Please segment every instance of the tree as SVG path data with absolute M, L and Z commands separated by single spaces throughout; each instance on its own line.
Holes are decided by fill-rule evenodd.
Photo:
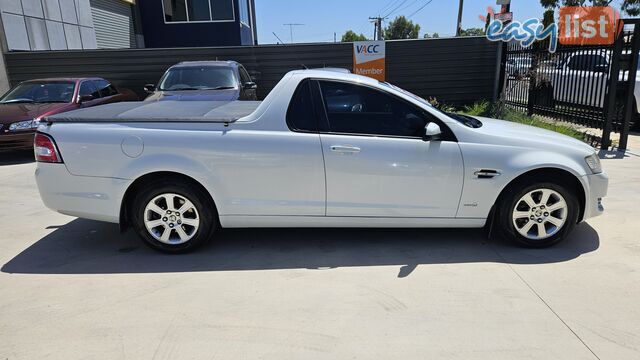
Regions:
M 548 22 L 549 12 L 553 13 L 553 10 L 561 6 L 608 6 L 615 1 L 613 0 L 539 0 L 542 6 L 548 10 L 545 13 L 545 20 Z M 621 0 L 621 10 L 631 16 L 636 16 L 640 15 L 640 0 Z
M 425 33 L 423 37 L 424 38 L 426 39 L 431 38 L 440 38 L 439 33 L 435 32 L 433 34 Z
M 364 41 L 368 40 L 366 36 L 362 33 L 358 35 L 354 31 L 350 30 L 347 30 L 343 36 L 342 34 L 342 42 L 347 42 Z
M 416 24 L 409 20 L 404 16 L 399 16 L 389 23 L 389 25 L 384 30 L 384 37 L 386 40 L 403 39 L 416 39 L 419 37 L 420 25 Z
M 474 36 L 484 36 L 485 34 L 485 30 L 482 28 L 470 28 L 468 29 L 462 29 L 460 35 L 461 37 Z

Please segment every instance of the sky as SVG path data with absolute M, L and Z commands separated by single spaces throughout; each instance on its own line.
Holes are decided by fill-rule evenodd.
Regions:
M 420 38 L 426 32 L 430 33 L 437 32 L 442 37 L 455 35 L 459 0 L 255 0 L 259 44 L 271 44 L 279 42 L 273 32 L 284 42 L 289 43 L 291 39 L 289 27 L 282 24 L 293 23 L 305 24 L 293 28 L 294 42 L 333 42 L 335 31 L 339 42 L 342 34 L 351 29 L 372 38 L 374 25 L 368 22 L 368 17 L 389 15 L 389 21 L 399 15 L 414 15 L 409 19 L 421 26 Z M 479 15 L 486 15 L 489 6 L 499 10 L 496 0 L 464 0 L 463 28 L 484 27 L 484 23 L 479 19 Z M 514 19 L 523 21 L 532 17 L 541 18 L 544 11 L 538 0 L 512 0 L 511 10 L 514 14 Z

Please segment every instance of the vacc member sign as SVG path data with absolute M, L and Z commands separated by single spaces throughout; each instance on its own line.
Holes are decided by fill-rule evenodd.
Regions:
M 354 72 L 355 74 L 367 76 L 381 81 L 385 81 L 385 41 L 364 41 L 362 42 L 354 42 Z

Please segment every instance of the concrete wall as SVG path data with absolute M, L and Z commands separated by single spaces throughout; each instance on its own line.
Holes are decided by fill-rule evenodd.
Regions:
M 4 28 L 2 22 L 1 15 L 0 18 L 0 97 L 10 88 L 10 83 L 6 67 L 6 64 L 4 54 L 6 50 L 6 43 L 5 39 Z
M 4 54 L 0 46 L 0 95 L 4 94 L 5 93 L 9 90 L 9 81 L 4 59 Z

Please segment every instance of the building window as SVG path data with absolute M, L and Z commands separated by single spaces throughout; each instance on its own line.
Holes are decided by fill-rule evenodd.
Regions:
M 249 0 L 239 0 L 239 7 L 240 19 L 241 23 L 249 27 L 251 27 L 250 11 L 249 6 Z
M 166 23 L 184 22 L 201 22 L 224 21 L 234 21 L 233 4 L 233 0 L 163 0 L 163 5 L 165 20 Z

